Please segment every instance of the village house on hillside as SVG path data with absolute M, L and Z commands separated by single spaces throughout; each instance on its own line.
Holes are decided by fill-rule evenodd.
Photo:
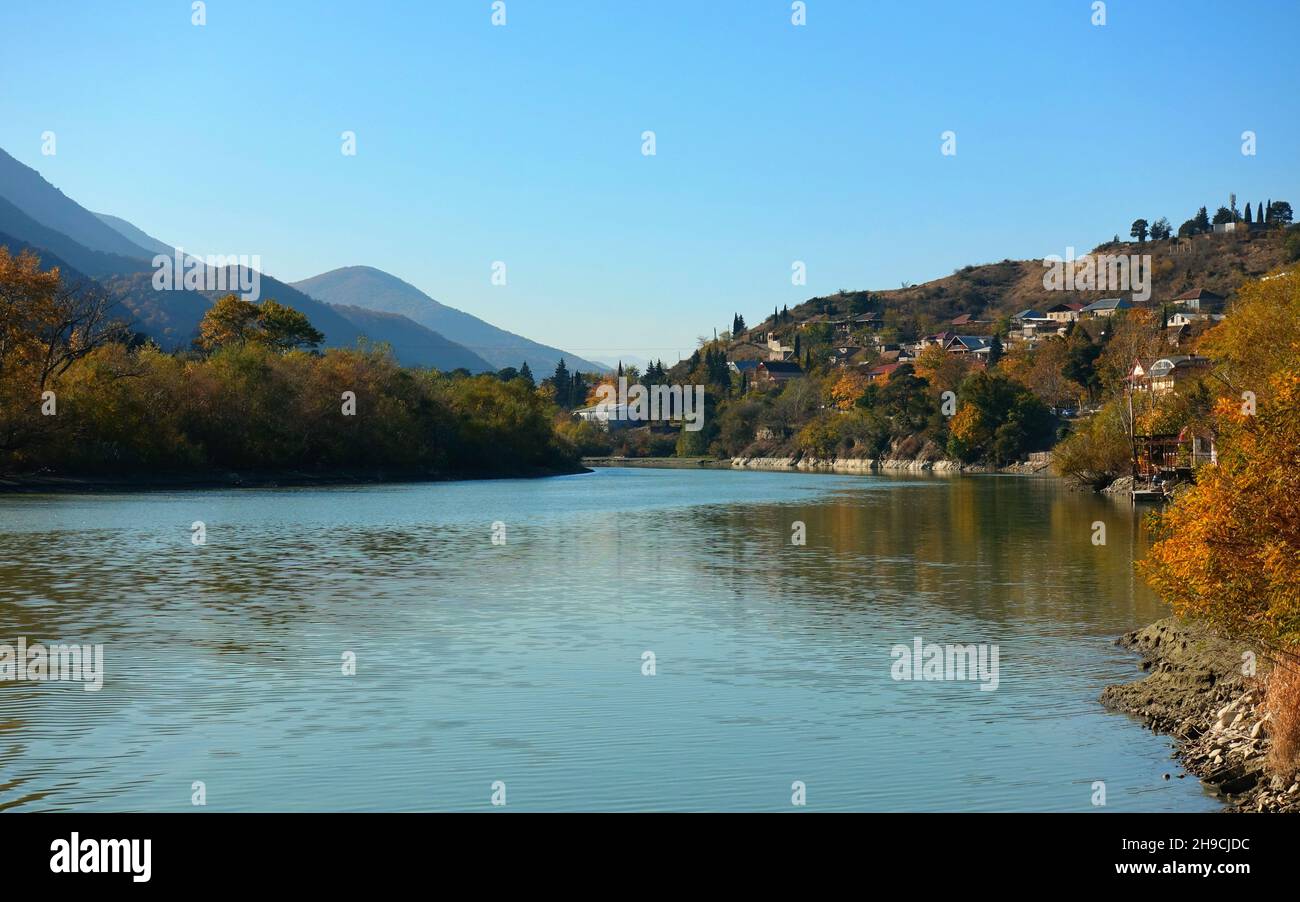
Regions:
M 867 372 L 867 379 L 873 382 L 880 381 L 886 381 L 902 367 L 906 364 L 901 363 L 890 363 L 876 366 Z
M 1157 396 L 1161 396 L 1173 392 L 1177 385 L 1188 379 L 1199 376 L 1209 368 L 1211 361 L 1205 357 L 1190 355 L 1174 355 L 1149 361 L 1135 360 L 1126 379 L 1135 391 L 1145 391 Z
M 593 423 L 606 431 L 614 432 L 631 427 L 634 423 L 628 418 L 628 405 L 620 403 L 616 404 L 602 403 L 572 411 L 573 416 L 585 422 Z
M 1203 321 L 1218 322 L 1225 318 L 1224 314 L 1195 312 L 1181 309 L 1168 317 L 1167 327 L 1178 327 L 1189 326 L 1193 323 Z
M 1077 321 L 1085 305 L 1075 302 L 1059 303 L 1047 309 L 1046 314 L 1049 319 L 1059 323 L 1065 323 Z
M 1084 307 L 1080 312 L 1081 318 L 1107 318 L 1113 316 L 1116 312 L 1133 309 L 1134 305 L 1131 301 L 1121 298 L 1109 298 L 1096 301 Z
M 782 344 L 774 331 L 767 334 L 767 342 L 768 356 L 770 361 L 782 361 L 789 360 L 793 355 L 793 348 Z
M 1226 299 L 1222 296 L 1204 289 L 1197 289 L 1183 293 L 1170 300 L 1170 304 L 1191 311 L 1202 313 L 1216 313 L 1222 310 Z
M 948 353 L 962 355 L 968 354 L 983 359 L 987 359 L 992 351 L 992 338 L 977 336 L 954 336 L 943 348 Z
M 801 367 L 796 363 L 789 361 L 771 361 L 761 361 L 756 368 L 754 378 L 756 385 L 766 387 L 783 384 L 794 378 L 799 378 L 804 375 Z

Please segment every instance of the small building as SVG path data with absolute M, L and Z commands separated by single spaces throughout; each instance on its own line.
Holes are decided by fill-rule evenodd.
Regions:
M 873 382 L 880 381 L 886 381 L 896 373 L 905 364 L 899 363 L 891 363 L 877 366 L 868 371 L 867 376 L 868 380 Z
M 1179 384 L 1190 378 L 1196 378 L 1209 368 L 1211 362 L 1208 358 L 1194 355 L 1174 355 L 1156 359 L 1147 363 L 1140 360 L 1135 362 L 1126 378 L 1135 391 L 1146 391 L 1158 396 L 1173 392 Z
M 1085 305 L 1075 302 L 1057 304 L 1049 308 L 1046 312 L 1047 317 L 1054 322 L 1065 323 L 1077 321 Z
M 977 336 L 954 336 L 945 346 L 945 352 L 953 354 L 968 354 L 980 357 L 987 358 L 992 351 L 992 338 Z
M 768 356 L 770 361 L 788 361 L 793 354 L 793 347 L 782 345 L 775 332 L 769 332 L 767 335 L 767 345 Z
M 1109 318 L 1117 312 L 1133 309 L 1133 303 L 1123 298 L 1110 298 L 1096 301 L 1084 307 L 1080 312 L 1080 318 Z
M 634 424 L 627 416 L 627 404 L 618 404 L 602 403 L 573 411 L 573 416 L 583 421 L 592 423 L 607 431 L 613 432 L 628 428 Z
M 1019 324 L 1027 320 L 1038 320 L 1049 319 L 1046 315 L 1041 312 L 1031 308 L 1023 310 L 1018 313 L 1014 314 L 1011 318 L 1014 323 Z
M 796 362 L 768 360 L 760 362 L 755 372 L 755 385 L 770 386 L 783 384 L 794 378 L 801 378 L 804 374 L 801 367 Z
M 1191 311 L 1201 313 L 1212 313 L 1221 311 L 1226 299 L 1218 294 L 1202 289 L 1196 289 L 1184 293 L 1172 299 L 1169 304 Z
M 1201 313 L 1181 309 L 1168 317 L 1167 327 L 1178 327 L 1189 326 L 1196 322 L 1218 322 L 1225 318 L 1223 314 Z
M 946 347 L 951 340 L 956 337 L 956 333 L 949 331 L 945 331 L 925 336 L 918 341 L 915 348 L 918 353 L 926 348 L 931 346 Z

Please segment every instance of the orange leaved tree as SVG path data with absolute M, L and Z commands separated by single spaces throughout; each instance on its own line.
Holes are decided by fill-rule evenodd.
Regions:
M 1300 752 L 1300 558 L 1300 362 L 1300 273 L 1290 273 L 1246 285 L 1226 320 L 1209 333 L 1202 345 L 1215 359 L 1215 374 L 1227 390 L 1215 407 L 1219 461 L 1198 471 L 1196 483 L 1153 520 L 1158 537 L 1141 566 L 1148 580 L 1180 615 L 1202 618 L 1233 636 L 1255 642 L 1276 661 L 1270 678 L 1267 704 L 1272 715 L 1272 767 L 1284 771 L 1294 769 Z

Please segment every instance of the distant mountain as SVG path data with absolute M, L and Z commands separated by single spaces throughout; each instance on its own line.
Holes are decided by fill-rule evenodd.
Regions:
M 154 254 L 133 242 L 106 224 L 93 214 L 66 196 L 42 177 L 37 171 L 21 163 L 0 149 L 0 195 L 40 224 L 63 234 L 89 250 L 132 258 L 152 259 Z
M 17 239 L 32 247 L 45 250 L 81 271 L 92 276 L 99 276 L 112 273 L 138 272 L 148 269 L 148 263 L 141 259 L 91 250 L 61 232 L 37 222 L 11 202 L 0 196 L 0 232 Z M 0 181 L 0 195 L 4 192 L 4 183 Z
M 321 301 L 402 315 L 444 336 L 488 361 L 494 368 L 517 367 L 526 361 L 538 380 L 550 375 L 560 358 L 564 358 L 569 369 L 596 372 L 606 372 L 610 367 L 587 360 L 553 347 L 546 346 L 490 324 L 474 316 L 441 304 L 400 278 L 368 266 L 349 266 L 294 283 L 294 287 Z
M 134 329 L 150 337 L 167 350 L 188 347 L 196 335 L 201 318 L 221 292 L 159 291 L 152 286 L 153 270 L 147 261 L 89 250 L 67 236 L 39 224 L 5 199 L 0 198 L 0 243 L 16 255 L 27 249 L 37 253 L 45 270 L 58 265 L 67 283 L 96 281 L 118 301 L 122 318 L 130 320 Z M 345 309 L 319 302 L 268 276 L 261 275 L 261 294 L 297 308 L 325 333 L 328 346 L 353 346 L 362 335 L 374 341 L 390 342 L 399 361 L 407 365 L 436 367 L 448 371 L 462 366 L 476 373 L 495 369 L 491 364 L 439 335 L 400 316 Z
M 175 247 L 151 236 L 124 219 L 104 213 L 94 213 L 99 220 L 136 245 L 155 254 L 174 255 Z
M 333 309 L 350 322 L 370 340 L 389 343 L 398 359 L 404 361 L 420 361 L 422 365 L 434 367 L 445 372 L 463 367 L 473 373 L 495 372 L 498 368 L 474 353 L 439 334 L 401 315 L 346 305 L 334 304 Z
M 91 277 L 118 300 L 136 328 L 170 350 L 189 346 L 207 309 L 226 291 L 157 291 L 153 286 L 153 256 L 174 253 L 174 249 L 118 216 L 91 213 L 48 183 L 39 173 L 0 150 L 0 241 L 16 253 L 29 248 L 37 252 L 46 268 L 57 264 L 71 281 Z M 368 271 L 415 294 L 426 303 L 413 308 L 426 315 L 425 304 L 435 310 L 434 322 L 446 322 L 499 352 L 499 358 L 473 352 L 428 321 L 407 319 L 402 310 L 369 303 L 351 304 L 348 291 L 330 292 L 326 286 L 320 299 L 261 273 L 260 298 L 272 298 L 302 312 L 325 336 L 326 347 L 353 347 L 361 337 L 390 344 L 398 360 L 405 365 L 434 367 L 446 371 L 462 368 L 475 372 L 492 371 L 527 360 L 540 378 L 553 369 L 562 352 L 526 340 L 432 301 L 407 284 L 375 270 Z M 587 362 L 567 355 L 571 365 L 587 368 Z

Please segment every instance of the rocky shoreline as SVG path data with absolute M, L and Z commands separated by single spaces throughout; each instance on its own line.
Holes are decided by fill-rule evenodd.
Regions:
M 1040 473 L 1049 470 L 1051 462 L 1047 460 L 1015 464 L 1004 467 L 993 467 L 975 464 L 965 464 L 951 459 L 905 458 L 900 459 L 787 457 L 750 458 L 739 457 L 731 459 L 730 466 L 735 469 L 751 469 L 785 471 L 822 472 L 845 474 L 867 474 L 885 471 L 923 472 L 935 474 L 988 473 Z
M 582 462 L 585 466 L 666 468 L 673 469 L 744 469 L 789 472 L 814 472 L 859 475 L 900 471 L 942 474 L 1005 473 L 1012 474 L 1038 474 L 1050 471 L 1050 459 L 1046 458 L 1002 467 L 995 467 L 927 457 L 913 458 L 856 458 L 774 457 L 737 457 L 728 459 L 659 457 L 633 458 L 604 456 L 600 457 L 583 457 Z
M 1261 677 L 1266 671 L 1264 659 L 1246 645 L 1219 637 L 1203 627 L 1169 617 L 1121 637 L 1117 644 L 1142 654 L 1145 677 L 1130 683 L 1107 686 L 1099 700 L 1108 708 L 1140 717 L 1149 729 L 1175 737 L 1175 757 L 1193 774 L 1220 796 L 1231 812 L 1300 812 L 1300 782 L 1268 776 L 1263 766 L 1269 747 L 1268 718 L 1263 709 L 1263 680 L 1242 674 L 1245 653 L 1257 654 Z

